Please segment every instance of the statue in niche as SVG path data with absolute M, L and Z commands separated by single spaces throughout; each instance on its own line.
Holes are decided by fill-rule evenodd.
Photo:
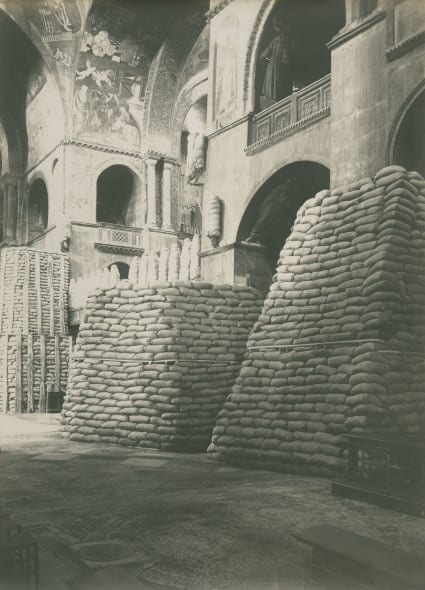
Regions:
M 260 55 L 259 59 L 267 61 L 261 93 L 260 100 L 260 108 L 266 108 L 275 102 L 291 94 L 293 83 L 291 71 L 291 65 L 289 53 L 287 34 L 281 23 L 276 22 L 273 27 L 274 35 L 272 39 L 265 49 Z
M 185 178 L 189 185 L 200 185 L 204 183 L 205 158 L 206 146 L 206 138 L 202 133 L 196 132 L 198 133 L 190 133 L 187 139 L 188 143 L 188 153 Z
M 74 110 L 73 114 L 74 120 L 74 127 L 77 133 L 84 130 L 88 124 L 89 116 L 89 100 L 88 87 L 86 84 L 82 84 L 78 91 L 76 92 L 74 100 Z
M 282 226 L 282 234 L 290 228 L 284 227 L 288 222 L 291 217 L 290 212 L 291 207 L 290 202 L 290 193 L 292 186 L 291 179 L 287 178 L 283 183 L 278 186 L 267 195 L 260 208 L 258 218 L 246 242 L 263 245 L 268 245 L 268 236 L 274 233 L 273 231 L 276 225 Z

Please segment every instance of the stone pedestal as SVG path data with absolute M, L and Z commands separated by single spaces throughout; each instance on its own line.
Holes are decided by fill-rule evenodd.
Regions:
M 201 253 L 201 275 L 204 280 L 214 283 L 226 283 L 247 285 L 255 288 L 265 295 L 268 291 L 273 275 L 273 271 L 267 259 L 267 248 L 261 245 L 244 242 L 236 242 L 226 245 L 205 251 Z

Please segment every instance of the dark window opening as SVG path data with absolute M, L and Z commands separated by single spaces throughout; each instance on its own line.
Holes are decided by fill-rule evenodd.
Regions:
M 108 168 L 101 173 L 97 180 L 96 222 L 120 224 L 126 225 L 127 221 L 127 214 L 131 198 L 134 191 L 134 180 L 132 172 L 125 166 L 119 165 L 115 165 Z
M 28 219 L 29 241 L 44 233 L 48 224 L 48 195 L 46 186 L 43 180 L 38 179 L 33 182 L 30 188 L 28 202 Z
M 128 279 L 129 273 L 129 266 L 127 263 L 119 262 L 114 262 L 107 267 L 111 270 L 111 267 L 115 265 L 118 269 L 120 277 L 120 279 Z
M 336 2 L 332 0 L 279 0 L 269 16 L 260 42 L 256 66 L 255 84 L 256 90 L 256 110 L 262 110 L 298 90 L 330 73 L 330 53 L 326 45 L 331 39 L 345 24 L 345 11 L 344 2 Z

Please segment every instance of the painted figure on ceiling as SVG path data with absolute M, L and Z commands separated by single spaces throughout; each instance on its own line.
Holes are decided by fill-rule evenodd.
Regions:
M 139 133 L 137 127 L 133 121 L 127 105 L 120 105 L 118 110 L 118 114 L 112 126 L 112 130 L 114 134 L 118 134 L 121 139 L 132 144 L 137 144 L 139 140 Z
M 68 15 L 64 0 L 44 0 L 38 2 L 38 9 L 44 29 L 45 33 L 54 33 L 59 26 L 62 31 L 69 32 L 73 32 L 73 27 Z

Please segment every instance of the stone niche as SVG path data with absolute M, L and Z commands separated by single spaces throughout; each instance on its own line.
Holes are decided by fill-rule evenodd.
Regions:
M 81 441 L 97 441 L 179 451 L 205 451 L 210 441 L 216 417 L 237 376 L 249 333 L 258 317 L 263 299 L 254 289 L 242 286 L 214 285 L 199 281 L 156 282 L 134 286 L 128 281 L 120 281 L 115 288 L 97 290 L 89 297 L 72 360 L 69 382 L 61 419 L 61 430 L 64 437 Z
M 363 433 L 409 435 L 422 434 L 425 424 L 424 361 L 425 311 L 425 181 L 419 174 L 395 165 L 380 170 L 374 178 L 366 178 L 347 187 L 321 192 L 305 203 L 299 212 L 292 233 L 281 252 L 277 272 L 259 318 L 250 336 L 239 375 L 218 416 L 209 450 L 214 456 L 236 463 L 297 473 L 333 475 L 345 465 L 342 434 Z

